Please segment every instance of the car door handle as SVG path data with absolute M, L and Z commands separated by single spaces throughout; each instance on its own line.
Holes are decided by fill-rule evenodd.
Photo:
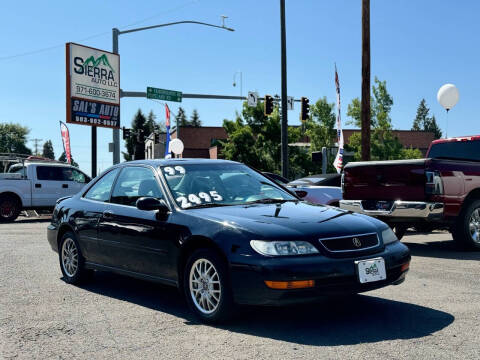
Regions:
M 62 188 L 68 188 L 68 184 L 62 184 Z
M 35 188 L 41 188 L 41 184 L 37 184 L 39 183 L 35 184 Z
M 109 219 L 113 218 L 114 214 L 112 211 L 108 210 L 107 210 L 103 212 L 103 217 Z

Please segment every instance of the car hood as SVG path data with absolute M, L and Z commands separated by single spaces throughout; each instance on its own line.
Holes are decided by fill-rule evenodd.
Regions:
M 345 236 L 376 232 L 381 228 L 386 227 L 382 222 L 370 217 L 349 212 L 333 207 L 312 204 L 301 201 L 297 202 L 288 202 L 281 204 L 256 204 L 244 206 L 230 206 L 190 210 L 191 215 L 222 224 L 227 228 L 247 231 L 260 239 L 304 238 L 313 237 L 328 237 Z

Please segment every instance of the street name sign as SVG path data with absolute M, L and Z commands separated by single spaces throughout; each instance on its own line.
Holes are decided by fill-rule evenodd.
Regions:
M 257 92 L 255 92 L 249 91 L 248 93 L 247 100 L 248 106 L 255 107 L 256 107 L 258 102 L 258 98 L 259 96 Z
M 120 128 L 120 59 L 118 54 L 73 43 L 66 43 L 66 90 L 67 98 L 66 115 L 67 123 L 113 128 Z
M 182 92 L 151 87 L 147 87 L 147 92 L 146 92 L 148 100 L 149 99 L 154 99 L 167 101 L 182 102 Z

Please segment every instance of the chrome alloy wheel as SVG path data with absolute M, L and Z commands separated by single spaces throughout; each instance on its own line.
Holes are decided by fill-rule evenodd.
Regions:
M 476 208 L 472 213 L 471 218 L 470 216 L 469 227 L 470 235 L 472 239 L 475 243 L 480 244 L 480 208 Z
M 202 258 L 195 261 L 190 270 L 189 283 L 190 292 L 193 302 L 198 310 L 205 314 L 211 314 L 217 309 L 221 298 L 221 287 L 219 275 L 213 264 L 207 259 Z
M 64 241 L 62 246 L 61 261 L 64 272 L 70 277 L 75 276 L 78 270 L 78 250 L 74 240 L 70 238 L 66 238 Z

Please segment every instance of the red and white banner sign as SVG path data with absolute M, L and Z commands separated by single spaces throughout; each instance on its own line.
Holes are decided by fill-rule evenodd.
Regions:
M 65 123 L 64 123 L 60 121 L 60 126 L 62 139 L 65 153 L 67 161 L 70 165 L 71 161 L 71 151 L 70 142 L 69 131 Z

